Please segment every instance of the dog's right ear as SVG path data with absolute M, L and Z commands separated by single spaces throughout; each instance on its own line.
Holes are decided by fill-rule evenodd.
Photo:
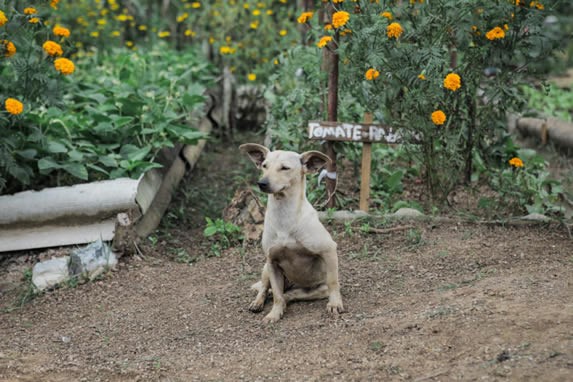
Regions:
M 270 151 L 269 149 L 261 145 L 252 143 L 247 143 L 238 147 L 242 152 L 246 153 L 253 162 L 260 169 L 261 165 Z

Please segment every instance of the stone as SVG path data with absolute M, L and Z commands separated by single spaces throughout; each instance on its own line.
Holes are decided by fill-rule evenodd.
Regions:
M 42 290 L 53 287 L 62 282 L 67 281 L 70 277 L 68 266 L 70 258 L 67 256 L 64 257 L 54 258 L 41 262 L 35 264 L 32 273 L 32 282 L 37 289 Z
M 424 215 L 423 213 L 415 209 L 411 208 L 400 208 L 393 214 L 391 214 L 395 217 L 414 218 L 420 217 L 423 217 Z
M 552 220 L 548 217 L 542 214 L 538 213 L 531 213 L 527 215 L 522 217 L 521 219 L 524 220 L 531 221 L 548 222 Z
M 99 240 L 83 248 L 74 251 L 70 256 L 70 274 L 75 277 L 82 276 L 92 280 L 107 270 L 115 267 L 118 262 L 117 257 L 108 245 L 102 241 Z

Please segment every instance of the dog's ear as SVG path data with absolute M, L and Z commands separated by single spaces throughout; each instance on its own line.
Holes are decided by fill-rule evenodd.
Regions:
M 258 168 L 260 168 L 262 164 L 269 152 L 269 149 L 261 145 L 252 143 L 249 143 L 239 146 L 240 150 L 248 155 L 249 157 Z
M 304 171 L 308 173 L 312 173 L 317 172 L 328 163 L 330 162 L 330 158 L 326 155 L 321 152 L 317 151 L 308 151 L 300 154 L 301 162 L 303 166 Z

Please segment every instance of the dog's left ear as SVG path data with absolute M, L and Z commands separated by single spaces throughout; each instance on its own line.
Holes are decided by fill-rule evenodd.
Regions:
M 317 172 L 328 163 L 330 162 L 330 158 L 326 155 L 321 152 L 317 151 L 308 151 L 300 154 L 301 161 L 303 168 L 306 173 L 312 173 Z

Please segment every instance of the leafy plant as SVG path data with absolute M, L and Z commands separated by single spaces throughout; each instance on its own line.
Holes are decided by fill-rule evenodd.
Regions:
M 208 238 L 214 238 L 215 242 L 212 246 L 212 253 L 216 256 L 220 256 L 222 250 L 229 248 L 242 242 L 243 238 L 241 228 L 234 224 L 229 222 L 227 222 L 220 218 L 214 220 L 206 216 L 206 226 L 204 230 L 204 236 Z

